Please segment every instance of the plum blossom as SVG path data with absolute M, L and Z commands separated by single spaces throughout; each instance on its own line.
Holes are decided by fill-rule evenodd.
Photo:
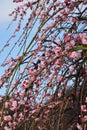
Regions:
M 55 51 L 56 56 L 60 56 L 61 53 L 62 55 L 62 51 L 61 47 L 55 46 L 54 46 L 52 50 L 54 53 Z
M 87 44 L 87 35 L 82 33 L 79 34 L 79 35 L 81 39 L 82 43 L 83 44 Z
M 57 39 L 56 42 L 58 45 L 62 42 L 61 41 L 60 39 Z
M 22 112 L 19 114 L 19 120 L 23 120 L 24 118 L 24 116 Z
M 81 58 L 81 54 L 78 52 L 74 52 L 76 51 L 72 52 L 71 52 L 69 56 L 71 56 L 69 57 L 74 59 L 75 58 Z
M 84 115 L 82 119 L 83 122 L 86 122 L 87 120 L 87 115 Z
M 11 127 L 15 127 L 17 123 L 15 122 L 8 122 L 8 125 Z
M 13 101 L 12 104 L 13 107 L 17 107 L 17 101 Z
M 21 124 L 25 125 L 25 121 L 29 121 L 29 129 L 35 126 L 36 127 L 32 129 L 38 129 L 42 130 L 47 129 L 55 129 L 53 124 L 55 116 L 59 121 L 59 125 L 57 128 L 61 129 L 63 121 L 64 115 L 62 116 L 64 112 L 68 105 L 68 100 L 66 99 L 67 95 L 67 90 L 71 91 L 76 85 L 76 76 L 77 74 L 78 87 L 84 84 L 84 75 L 79 73 L 79 66 L 76 66 L 82 63 L 82 67 L 84 68 L 85 72 L 87 71 L 86 64 L 82 62 L 83 58 L 81 60 L 81 55 L 80 51 L 67 51 L 76 46 L 83 44 L 87 44 L 87 38 L 86 33 L 85 35 L 82 29 L 80 34 L 79 25 L 83 25 L 87 23 L 86 20 L 80 20 L 81 16 L 85 17 L 85 13 L 84 6 L 83 11 L 79 8 L 83 5 L 83 1 L 79 0 L 75 1 L 76 0 L 64 0 L 63 3 L 56 0 L 44 0 L 44 2 L 39 0 L 27 0 L 29 1 L 24 0 L 24 2 L 16 8 L 9 16 L 13 16 L 13 21 L 16 20 L 19 22 L 11 37 L 8 41 L 4 46 L 5 47 L 9 45 L 11 39 L 16 37 L 17 32 L 20 30 L 21 35 L 15 43 L 16 38 L 13 42 L 13 50 L 15 46 L 20 48 L 15 58 L 8 59 L 3 63 L 3 67 L 6 66 L 7 68 L 4 73 L 0 80 L 0 86 L 5 87 L 8 95 L 10 95 L 9 98 L 6 97 L 2 99 L 0 96 L 0 103 L 4 103 L 3 112 L 0 108 L 0 113 L 2 116 L 1 122 L 5 130 L 9 130 L 16 129 L 16 125 L 19 128 Z M 81 118 L 83 122 L 87 121 L 87 116 L 84 115 L 87 111 L 86 105 L 81 105 L 81 114 L 82 112 Z M 79 130 L 83 129 L 81 125 L 76 122 L 75 124 Z M 25 24 L 21 24 L 27 14 L 28 16 Z M 22 2 L 23 0 L 13 0 L 15 3 Z M 80 90 L 76 87 L 76 93 Z M 45 39 L 48 39 L 49 42 L 45 42 Z M 84 102 L 87 103 L 87 96 Z M 70 122 L 70 127 L 73 127 Z M 13 118 L 11 115 L 13 112 Z M 52 119 L 48 118 L 52 116 Z M 38 59 L 40 62 L 37 63 Z M 31 33 L 34 31 L 34 34 Z M 83 97 L 85 94 L 81 96 Z M 70 101 L 69 105 L 71 105 Z M 10 56 L 11 50 L 9 56 Z M 74 95 L 77 96 L 79 95 Z
M 72 47 L 75 45 L 75 41 L 73 40 L 72 41 L 71 39 L 70 44 Z
M 0 78 L 0 87 L 3 83 L 3 82 Z
M 62 93 L 58 93 L 58 94 L 59 99 L 62 95 Z
M 78 122 L 77 125 L 78 130 L 82 130 L 82 126 L 81 125 L 80 126 Z
M 27 72 L 28 74 L 33 75 L 37 75 L 37 70 L 35 69 L 29 69 Z
M 9 102 L 7 100 L 5 103 L 5 108 L 8 108 L 9 106 Z
M 11 37 L 13 38 L 17 35 L 14 34 L 13 33 Z
M 4 46 L 5 47 L 9 46 L 9 42 L 6 42 Z
M 85 102 L 87 103 L 87 98 L 86 96 Z
M 6 126 L 5 125 L 4 130 L 11 130 L 11 128 L 10 128 Z
M 87 108 L 86 105 L 81 105 L 81 111 L 83 112 L 87 112 Z
M 24 100 L 20 100 L 19 103 L 19 104 L 24 105 L 25 103 L 25 101 Z
M 12 119 L 13 118 L 9 115 L 5 116 L 4 115 L 4 120 L 7 121 L 11 121 Z
M 12 107 L 10 109 L 13 111 L 17 109 L 17 101 L 12 101 Z
M 12 1 L 17 3 L 19 2 L 22 2 L 24 0 L 14 0 Z
M 17 33 L 20 29 L 20 27 L 17 27 L 15 30 Z
M 63 76 L 58 76 L 57 79 L 58 82 L 61 82 L 63 80 Z
M 70 65 L 72 66 L 69 66 L 69 71 L 71 74 L 74 70 L 74 65 Z

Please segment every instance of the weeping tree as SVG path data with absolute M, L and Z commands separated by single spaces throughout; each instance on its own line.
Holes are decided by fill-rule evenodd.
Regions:
M 37 0 L 33 1 L 27 0 L 15 0 L 12 2 L 17 2 L 18 6 L 9 14 L 13 19 L 9 27 L 10 29 L 15 22 L 17 25 L 14 30 L 13 34 L 11 36 L 5 44 L 0 52 L 4 53 L 8 47 L 10 49 L 8 54 L 2 65 L 5 70 L 3 74 L 0 78 L 0 88 L 2 91 L 3 87 L 6 91 L 4 96 L 0 96 L 0 120 L 1 130 L 70 130 L 87 130 L 87 1 L 85 0 Z M 14 57 L 12 52 L 17 52 Z

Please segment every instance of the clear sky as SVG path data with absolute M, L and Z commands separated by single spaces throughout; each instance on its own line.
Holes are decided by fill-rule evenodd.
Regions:
M 9 22 L 10 19 L 8 15 L 14 8 L 16 4 L 13 3 L 12 0 L 4 0 L 0 1 L 0 27 L 2 23 L 3 24 Z
M 10 32 L 12 31 L 8 30 L 7 29 L 8 25 L 11 23 L 12 17 L 9 17 L 9 13 L 11 13 L 13 9 L 18 5 L 12 2 L 14 0 L 3 0 L 1 1 L 0 2 L 0 50 L 1 50 L 5 42 L 7 41 L 11 34 Z M 0 54 L 0 66 L 2 61 L 3 60 L 5 55 Z M 0 69 L 0 76 L 1 74 L 1 67 Z
M 11 2 L 14 0 L 0 0 L 0 50 L 1 50 L 5 42 L 7 41 L 11 34 L 11 32 L 12 26 L 11 29 L 7 30 L 7 28 L 10 23 L 12 19 L 13 18 L 9 17 L 9 13 L 11 13 L 11 12 L 17 5 L 18 4 Z M 7 52 L 7 50 L 1 54 L 0 55 L 0 77 L 2 75 L 4 70 L 3 69 L 1 66 L 1 64 L 3 60 L 4 59 L 5 59 Z M 0 95 L 3 95 L 4 91 L 4 89 L 1 89 L 0 91 Z
M 12 19 L 13 18 L 9 16 L 9 12 L 10 14 L 14 9 L 16 7 L 20 4 L 20 5 L 24 3 L 13 3 L 13 0 L 1 0 L 0 3 L 0 51 L 4 45 L 4 42 L 5 44 L 7 40 L 8 42 L 8 40 L 13 32 L 14 32 L 15 26 L 15 24 L 12 24 L 10 28 L 7 30 L 8 25 L 11 23 Z M 0 53 L 0 78 L 1 76 L 4 72 L 4 70 L 1 66 L 2 63 L 9 52 L 9 47 L 2 52 L 4 53 Z M 0 95 L 3 95 L 4 91 L 4 89 L 2 90 L 1 88 L 0 93 Z M 13 46 L 13 43 L 12 44 Z
M 6 28 L 7 28 L 11 21 L 12 17 L 9 17 L 9 13 L 13 12 L 12 11 L 13 9 L 14 11 L 14 9 L 17 5 L 17 3 L 13 3 L 12 1 L 14 0 L 1 0 L 0 3 L 0 49 L 1 47 L 1 42 L 2 42 L 6 41 L 4 40 L 8 38 L 6 37 L 8 37 Z

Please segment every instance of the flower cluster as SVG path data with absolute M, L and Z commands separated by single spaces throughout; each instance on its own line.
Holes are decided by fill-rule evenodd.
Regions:
M 5 44 L 3 49 L 0 52 L 3 52 L 6 47 L 10 47 L 12 41 L 13 46 L 8 55 L 6 59 L 2 65 L 5 69 L 4 74 L 0 78 L 0 88 L 6 90 L 5 96 L 0 96 L 0 125 L 2 129 L 7 130 L 23 129 L 30 130 L 34 129 L 40 130 L 51 129 L 56 130 L 72 128 L 75 129 L 76 127 L 79 129 L 87 128 L 86 122 L 87 120 L 87 115 L 86 117 L 87 110 L 86 106 L 87 100 L 86 93 L 87 95 L 87 81 L 86 77 L 87 73 L 87 35 L 86 31 L 87 19 L 86 15 L 87 11 L 87 6 L 86 8 L 87 0 L 65 0 L 62 2 L 59 0 L 39 0 L 29 1 L 15 0 L 12 2 L 22 2 L 12 13 L 8 14 L 13 17 L 14 22 L 18 21 L 18 24 L 13 33 L 9 39 Z M 15 48 L 18 53 L 14 58 L 9 58 L 11 53 Z M 79 116 L 80 114 L 80 120 L 84 123 L 82 124 L 78 122 Z M 16 33 L 21 33 L 20 37 Z M 16 42 L 17 36 L 18 36 L 18 40 Z

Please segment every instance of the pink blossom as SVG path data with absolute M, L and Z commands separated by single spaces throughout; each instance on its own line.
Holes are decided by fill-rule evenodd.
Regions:
M 9 127 L 5 126 L 4 129 L 5 130 L 11 130 Z
M 12 104 L 13 107 L 17 107 L 17 101 L 13 101 Z
M 82 44 L 87 44 L 87 35 L 82 33 L 79 34 L 79 35 L 82 41 Z
M 72 22 L 77 22 L 78 20 L 76 18 L 72 18 Z
M 29 85 L 28 80 L 24 80 L 22 83 L 22 86 L 21 87 L 23 90 L 29 87 Z
M 20 70 L 19 74 L 20 73 L 21 76 L 23 74 L 24 70 Z
M 6 101 L 5 104 L 5 108 L 8 108 L 9 106 L 9 102 Z
M 24 100 L 20 100 L 19 102 L 22 106 L 23 104 L 24 106 L 25 102 Z
M 43 4 L 44 3 L 40 1 L 39 4 L 39 6 L 42 6 Z
M 28 74 L 33 75 L 37 75 L 37 70 L 35 69 L 29 69 L 28 72 Z
M 38 128 L 39 130 L 43 130 L 39 125 Z
M 71 38 L 71 34 L 65 34 L 64 38 L 65 40 L 65 42 L 69 42 Z
M 87 120 L 87 115 L 84 115 L 84 117 L 82 119 L 83 122 L 86 122 Z
M 22 2 L 24 0 L 14 0 L 12 1 L 17 3 L 19 2 Z
M 41 14 L 40 12 L 41 17 L 45 15 L 46 15 L 46 11 L 43 11 L 42 9 Z
M 35 122 L 36 122 L 40 120 L 39 118 L 35 118 Z
M 72 41 L 71 39 L 70 44 L 72 47 L 75 45 L 75 41 L 73 40 Z
M 7 41 L 4 46 L 5 47 L 9 46 L 9 43 Z
M 15 30 L 16 32 L 20 30 L 20 27 L 17 27 Z
M 24 117 L 23 113 L 21 112 L 19 115 L 20 119 L 23 119 Z
M 87 110 L 86 105 L 81 105 L 81 111 L 86 112 L 87 112 Z
M 43 113 L 47 115 L 49 112 L 49 110 L 47 110 Z
M 16 60 L 20 60 L 21 58 L 22 57 L 18 56 L 17 55 Z
M 17 109 L 17 101 L 12 101 L 12 107 L 10 109 L 13 111 Z
M 33 26 L 30 22 L 27 27 L 30 28 L 34 27 Z
M 71 0 L 64 0 L 65 3 L 67 3 Z
M 32 113 L 33 115 L 36 111 L 37 110 L 32 110 L 31 114 Z
M 87 39 L 86 38 L 82 38 L 82 44 L 87 44 Z
M 14 127 L 14 124 L 10 122 L 8 122 L 8 124 L 10 127 Z
M 58 44 L 62 43 L 61 42 L 60 39 L 57 39 L 56 42 Z
M 60 56 L 58 55 L 62 54 L 62 52 L 61 47 L 55 46 L 54 46 L 52 50 L 54 53 L 55 51 L 56 56 Z
M 12 34 L 11 38 L 12 36 L 13 38 L 17 35 L 13 34 Z
M 62 76 L 58 76 L 57 79 L 58 82 L 60 82 L 64 79 L 63 78 Z
M 81 54 L 77 52 L 73 51 L 75 52 L 71 52 L 69 56 L 71 57 L 69 58 L 81 58 Z
M 77 125 L 78 130 L 82 130 L 82 126 L 81 125 L 80 126 L 78 122 Z
M 72 65 L 70 66 L 69 67 L 69 72 L 72 73 L 74 69 L 74 66 Z
M 39 59 L 39 60 L 44 61 L 45 59 L 45 57 L 44 56 L 40 56 Z
M 0 87 L 3 83 L 3 82 L 0 78 Z
M 55 22 L 54 22 L 50 24 L 46 27 L 51 28 L 55 26 Z
M 79 77 L 79 73 L 77 70 L 74 76 L 70 76 L 72 72 L 74 74 L 74 66 L 78 71 L 79 67 L 75 65 L 81 61 L 77 59 L 82 57 L 80 51 L 76 51 L 72 52 L 67 50 L 74 48 L 75 45 L 87 44 L 87 37 L 85 31 L 85 25 L 82 30 L 79 30 L 77 26 L 81 24 L 85 24 L 85 19 L 79 20 L 80 11 L 78 9 L 79 4 L 83 7 L 83 1 L 79 2 L 79 0 L 75 1 L 76 0 L 63 0 L 63 3 L 56 0 L 44 0 L 44 2 L 39 0 L 12 0 L 15 2 L 27 1 L 13 10 L 15 11 L 9 15 L 14 16 L 13 20 L 17 20 L 18 22 L 17 28 L 16 28 L 11 37 L 8 41 L 10 42 L 11 39 L 16 36 L 16 34 L 20 29 L 21 26 L 22 31 L 20 36 L 18 35 L 19 38 L 14 40 L 13 42 L 16 48 L 20 47 L 16 58 L 13 58 L 4 62 L 3 66 L 8 65 L 3 75 L 0 80 L 0 86 L 5 87 L 6 92 L 10 97 L 8 99 L 5 94 L 3 100 L 0 96 L 0 102 L 5 104 L 0 110 L 0 112 L 3 116 L 1 122 L 5 130 L 9 130 L 16 129 L 23 123 L 25 125 L 26 121 L 31 122 L 32 120 L 39 121 L 39 124 L 36 123 L 34 128 L 38 127 L 39 130 L 43 130 L 46 127 L 50 127 L 46 129 L 51 129 L 50 125 L 48 126 L 48 121 L 50 122 L 56 119 L 50 120 L 49 113 L 54 117 L 55 112 L 57 112 L 55 108 L 57 108 L 60 113 L 56 113 L 59 115 L 63 112 L 63 108 L 61 111 L 61 106 L 63 102 L 66 97 L 62 93 L 63 90 L 67 91 L 68 89 L 71 90 L 74 81 L 76 80 L 75 75 L 78 73 L 78 77 Z M 81 105 L 81 117 L 82 121 L 87 121 L 87 116 L 85 115 L 87 111 L 87 105 Z M 23 23 L 21 22 L 25 20 L 25 14 L 27 17 L 27 12 L 28 14 L 27 22 L 22 26 Z M 84 127 L 77 123 L 77 128 L 80 130 Z M 84 7 L 81 11 L 83 18 L 85 15 Z M 35 68 L 34 64 L 38 59 L 40 60 Z M 11 53 L 14 48 L 14 45 L 8 55 L 9 58 Z M 53 42 L 44 42 L 45 37 L 49 41 Z M 84 79 L 84 74 L 80 76 L 81 79 Z M 53 108 L 54 113 L 50 113 L 50 110 Z M 33 30 L 35 31 L 31 39 L 31 36 Z M 4 46 L 4 48 L 10 44 L 6 43 Z M 87 96 L 84 102 L 87 103 Z M 69 103 L 69 106 L 72 107 L 72 103 Z M 70 127 L 73 127 L 73 124 L 70 123 Z M 68 104 L 63 104 L 64 108 Z M 18 78 L 18 81 L 15 81 L 15 78 Z M 57 44 L 53 44 L 54 40 Z M 60 129 L 62 129 L 62 125 L 60 125 Z M 71 85 L 70 88 L 68 88 L 68 85 Z M 80 31 L 84 33 L 79 34 Z M 81 85 L 79 81 L 78 86 Z M 13 112 L 13 117 L 9 115 L 10 113 L 12 116 Z M 84 67 L 86 72 L 87 68 Z M 11 113 L 10 112 L 10 110 L 14 111 Z M 67 78 L 68 75 L 71 78 Z M 75 7 L 75 12 L 73 11 Z M 35 44 L 35 49 L 34 46 L 34 42 Z M 12 55 L 15 52 L 13 51 Z M 36 25 L 38 22 L 38 26 Z M 36 29 L 34 29 L 34 25 Z M 15 44 L 15 40 L 17 41 Z M 30 89 L 26 89 L 30 87 Z M 52 100 L 53 98 L 54 96 L 54 100 Z M 4 111 L 2 108 L 4 107 Z M 63 123 L 62 121 L 59 123 Z M 12 56 L 15 57 L 15 55 Z M 22 71 L 19 70 L 22 69 Z M 9 85 L 10 82 L 10 87 Z M 17 124 L 17 128 L 16 127 Z
M 31 82 L 35 81 L 35 76 L 33 76 L 29 79 L 31 79 Z
M 54 105 L 52 104 L 47 107 L 49 108 L 54 108 Z
M 9 114 L 8 116 L 4 116 L 4 120 L 7 121 L 11 121 L 12 119 L 12 118 Z
M 87 98 L 86 96 L 85 102 L 87 103 Z
M 58 93 L 58 94 L 59 99 L 62 95 L 61 93 Z
M 40 37 L 43 39 L 47 38 L 46 37 L 46 34 L 44 34 Z

